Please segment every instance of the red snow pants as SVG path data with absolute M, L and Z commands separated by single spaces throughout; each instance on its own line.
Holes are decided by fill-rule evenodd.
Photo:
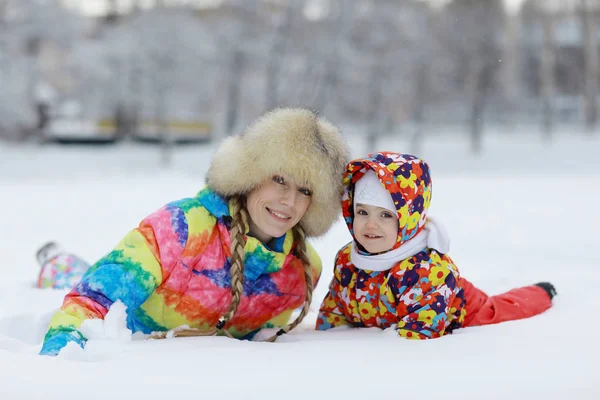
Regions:
M 550 308 L 552 304 L 550 297 L 541 287 L 535 286 L 529 286 L 513 289 L 505 293 L 493 296 L 489 296 L 475 286 L 467 280 L 461 277 L 461 281 L 465 296 L 466 310 L 465 320 L 461 327 L 488 325 L 509 321 L 527 318 L 540 314 Z

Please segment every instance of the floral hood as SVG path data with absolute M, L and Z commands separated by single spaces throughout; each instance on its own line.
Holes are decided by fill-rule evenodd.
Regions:
M 355 183 L 370 169 L 376 173 L 382 184 L 390 194 L 396 208 L 399 224 L 397 242 L 392 249 L 396 249 L 422 231 L 426 221 L 432 193 L 432 183 L 428 164 L 416 156 L 391 152 L 379 152 L 370 154 L 365 157 L 351 161 L 346 168 L 343 181 L 345 190 L 342 200 L 342 207 L 343 215 L 350 232 L 354 237 L 353 224 L 354 214 L 353 195 Z

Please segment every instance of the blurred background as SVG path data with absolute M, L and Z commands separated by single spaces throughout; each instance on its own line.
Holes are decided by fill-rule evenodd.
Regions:
M 268 108 L 287 105 L 308 107 L 360 135 L 368 152 L 380 147 L 384 137 L 403 137 L 413 153 L 421 151 L 424 139 L 432 135 L 463 137 L 471 153 L 481 153 L 486 132 L 513 134 L 524 131 L 537 136 L 542 143 L 551 143 L 559 133 L 592 138 L 598 135 L 599 37 L 600 0 L 129 0 L 0 0 L 0 143 L 86 143 L 145 142 L 162 144 L 167 150 L 174 143 L 215 142 L 238 131 Z M 162 161 L 170 162 L 166 150 Z
M 100 376 L 112 383 L 105 388 L 136 387 L 134 397 L 152 398 L 173 382 L 197 382 L 177 394 L 216 392 L 199 384 L 222 381 L 215 373 L 223 361 L 222 346 L 197 347 L 212 370 L 197 369 L 197 355 L 172 346 L 174 359 L 194 368 L 166 369 L 157 386 L 118 366 L 146 368 L 151 353 L 115 347 L 50 371 L 46 362 L 34 361 L 49 319 L 66 292 L 34 289 L 40 271 L 35 254 L 50 239 L 91 263 L 103 256 L 140 221 L 166 203 L 192 195 L 202 188 L 214 150 L 226 136 L 236 134 L 265 110 L 278 106 L 310 107 L 341 128 L 355 158 L 380 149 L 420 155 L 431 165 L 434 188 L 430 214 L 443 221 L 451 238 L 452 258 L 466 277 L 491 294 L 540 281 L 553 282 L 560 293 L 552 310 L 539 318 L 465 332 L 425 350 L 401 346 L 385 359 L 365 358 L 362 363 L 383 372 L 398 370 L 389 360 L 409 360 L 414 370 L 430 370 L 432 360 L 444 364 L 458 350 L 456 367 L 472 380 L 459 391 L 462 398 L 572 398 L 599 399 L 596 368 L 600 348 L 592 334 L 573 340 L 573 333 L 600 328 L 589 315 L 599 315 L 600 256 L 595 252 L 600 221 L 599 32 L 600 0 L 0 0 L 0 369 L 13 371 L 0 376 L 3 398 L 64 398 L 64 375 L 90 399 L 99 396 L 94 378 Z M 313 363 L 319 358 L 351 365 L 357 357 L 346 348 L 374 344 L 346 338 L 322 341 L 310 335 L 320 302 L 326 294 L 336 251 L 352 239 L 341 216 L 328 234 L 311 242 L 323 260 L 323 274 L 308 317 L 291 344 L 314 343 L 314 353 L 306 346 L 290 346 L 283 353 L 281 379 L 271 379 L 265 391 L 263 357 L 240 358 L 239 366 L 252 364 L 245 396 L 267 399 L 263 393 L 290 393 L 301 399 L 335 390 L 347 399 L 374 397 L 390 386 L 369 387 L 367 397 L 353 385 L 330 385 L 348 380 L 345 368 L 332 376 L 329 363 Z M 444 385 L 429 385 L 428 389 L 450 398 Z M 312 385 L 297 385 L 300 374 Z M 280 157 L 265 147 L 265 157 Z M 228 397 L 218 385 L 220 398 Z M 197 379 L 205 371 L 209 379 Z

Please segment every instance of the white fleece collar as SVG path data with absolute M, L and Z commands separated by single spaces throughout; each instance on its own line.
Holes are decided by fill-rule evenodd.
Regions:
M 417 235 L 403 244 L 399 248 L 377 255 L 362 255 L 356 250 L 356 242 L 352 241 L 350 259 L 353 265 L 362 270 L 377 271 L 386 271 L 390 269 L 399 262 L 415 255 L 427 248 L 433 249 L 440 253 L 444 254 L 449 251 L 450 242 L 449 237 L 445 228 L 442 224 L 428 216 L 424 229 Z

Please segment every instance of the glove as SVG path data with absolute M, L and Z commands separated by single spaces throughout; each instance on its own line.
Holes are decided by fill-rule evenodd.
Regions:
M 535 286 L 538 286 L 542 288 L 547 293 L 551 300 L 555 297 L 557 293 L 556 289 L 551 283 L 547 282 L 540 282 L 535 284 Z

